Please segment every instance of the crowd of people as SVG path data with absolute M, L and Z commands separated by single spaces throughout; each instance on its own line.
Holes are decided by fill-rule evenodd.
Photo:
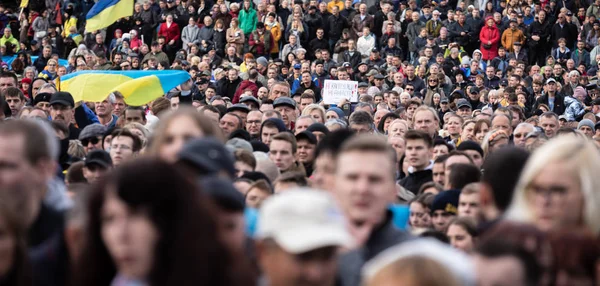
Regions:
M 392 0 L 244 0 L 240 2 L 219 0 L 146 0 L 135 3 L 132 14 L 99 31 L 85 30 L 86 15 L 95 3 L 91 0 L 31 0 L 23 9 L 0 3 L 0 124 L 0 285 L 128 285 L 319 285 L 323 286 L 394 285 L 558 285 L 591 286 L 600 284 L 600 176 L 595 176 L 600 167 L 600 1 L 477 0 L 402 1 Z M 189 72 L 190 80 L 143 106 L 128 106 L 126 96 L 117 89 L 100 102 L 77 101 L 59 85 L 63 75 L 85 70 L 181 70 Z M 355 81 L 357 95 L 332 102 L 325 81 Z

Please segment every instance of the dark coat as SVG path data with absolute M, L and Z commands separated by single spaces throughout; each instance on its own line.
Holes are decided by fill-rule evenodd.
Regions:
M 553 112 L 559 115 L 561 115 L 565 112 L 566 108 L 564 101 L 564 99 L 565 99 L 563 95 L 557 92 L 555 97 L 554 106 Z M 539 105 L 542 104 L 549 106 L 548 96 L 549 95 L 545 94 L 540 97 L 537 100 L 535 104 L 533 110 L 537 110 Z
M 422 185 L 433 180 L 432 177 L 432 169 L 423 170 L 411 173 L 400 181 L 400 185 L 409 191 L 416 195 Z
M 392 213 L 388 210 L 387 216 L 383 224 L 372 231 L 364 246 L 354 250 L 347 252 L 340 257 L 338 261 L 338 272 L 336 285 L 343 286 L 358 286 L 361 282 L 361 270 L 364 264 L 388 248 L 414 239 L 411 235 L 404 231 L 400 230 L 393 225 L 392 219 Z

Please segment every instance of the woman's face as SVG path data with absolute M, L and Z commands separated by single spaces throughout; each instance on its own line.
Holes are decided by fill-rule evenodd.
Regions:
M 400 122 L 398 122 L 389 126 L 389 131 L 388 129 L 389 136 L 397 136 L 404 137 L 404 136 L 407 131 L 407 126 L 404 124 Z
M 451 246 L 455 248 L 463 251 L 467 253 L 473 252 L 474 244 L 473 237 L 461 226 L 455 224 L 451 224 L 448 228 L 447 233 L 446 233 L 450 241 Z
M 439 156 L 444 155 L 449 153 L 448 147 L 445 145 L 438 145 L 433 148 L 433 160 L 437 159 Z
M 182 148 L 186 142 L 192 139 L 201 137 L 205 134 L 202 131 L 192 119 L 186 116 L 180 116 L 173 119 L 166 130 L 164 140 L 159 150 L 159 157 L 168 162 L 174 163 L 177 158 L 177 154 Z
M 453 136 L 458 136 L 461 132 L 461 122 L 459 118 L 455 116 L 451 117 L 450 117 L 447 122 L 447 131 Z
M 320 123 L 324 123 L 324 119 L 320 111 L 315 109 L 310 112 L 310 116 L 318 122 Z
M 337 113 L 333 111 L 327 111 L 326 114 L 326 118 L 327 120 L 334 119 L 339 119 L 339 117 Z
M 126 277 L 134 279 L 146 279 L 150 273 L 153 263 L 153 258 L 154 250 L 159 238 L 159 234 L 154 224 L 149 217 L 148 211 L 141 209 L 132 209 L 111 190 L 107 190 L 106 199 L 101 210 L 101 237 L 111 257 L 117 268 L 117 272 Z
M 532 212 L 535 225 L 544 232 L 553 229 L 581 224 L 582 218 L 582 214 L 585 210 L 583 205 L 584 199 L 578 177 L 574 173 L 571 166 L 562 162 L 552 162 L 540 170 L 538 174 L 526 188 L 528 205 Z
M 383 128 L 385 133 L 388 134 L 389 125 L 393 122 L 394 118 L 390 117 L 389 117 L 385 119 Z
M 431 227 L 431 218 L 428 209 L 424 207 L 421 203 L 417 202 L 410 203 L 410 214 L 409 221 L 410 225 L 414 228 L 427 228 Z
M 441 99 L 439 94 L 438 96 L 437 94 L 433 96 L 433 101 L 434 105 L 437 105 L 435 106 L 439 105 Z
M 461 133 L 461 141 L 463 142 L 468 140 L 473 141 L 473 140 L 475 136 L 474 127 L 475 123 L 470 123 L 465 126 L 464 127 Z
M 256 187 L 249 190 L 246 197 L 246 203 L 247 207 L 258 209 L 261 205 L 263 201 L 267 199 L 267 198 L 271 195 L 266 192 Z
M 483 123 L 478 131 L 475 135 L 475 138 L 478 143 L 482 143 L 485 136 L 489 130 L 489 126 L 485 123 Z
M 0 216 L 0 277 L 5 277 L 11 269 L 14 262 L 15 251 L 16 243 L 15 239 L 14 234 L 9 228 L 8 224 L 4 217 Z

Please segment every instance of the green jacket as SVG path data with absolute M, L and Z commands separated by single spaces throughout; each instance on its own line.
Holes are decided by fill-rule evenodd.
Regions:
M 241 28 L 246 36 L 256 29 L 256 25 L 258 21 L 257 18 L 257 14 L 256 10 L 252 7 L 253 5 L 252 3 L 251 6 L 248 10 L 242 9 L 239 13 L 238 20 L 239 18 L 239 24 L 240 30 Z

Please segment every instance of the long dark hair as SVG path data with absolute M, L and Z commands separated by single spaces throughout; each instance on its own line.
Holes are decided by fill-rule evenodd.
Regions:
M 107 193 L 112 192 L 130 208 L 134 209 L 143 208 L 148 210 L 148 216 L 158 231 L 160 237 L 155 247 L 153 264 L 146 281 L 152 286 L 163 285 L 254 285 L 254 278 L 242 277 L 247 272 L 241 267 L 237 267 L 244 257 L 234 257 L 219 239 L 213 206 L 207 198 L 202 195 L 193 181 L 171 165 L 153 158 L 142 158 L 119 167 L 92 189 L 88 212 L 89 218 L 86 241 L 82 255 L 77 263 L 73 285 L 110 285 L 111 281 L 117 274 L 116 267 L 101 236 L 101 212 Z
M 377 127 L 378 131 L 382 134 L 386 134 L 386 132 L 384 130 L 385 121 L 389 118 L 398 119 L 401 117 L 395 113 L 391 112 L 387 113 L 381 118 L 381 119 Z

